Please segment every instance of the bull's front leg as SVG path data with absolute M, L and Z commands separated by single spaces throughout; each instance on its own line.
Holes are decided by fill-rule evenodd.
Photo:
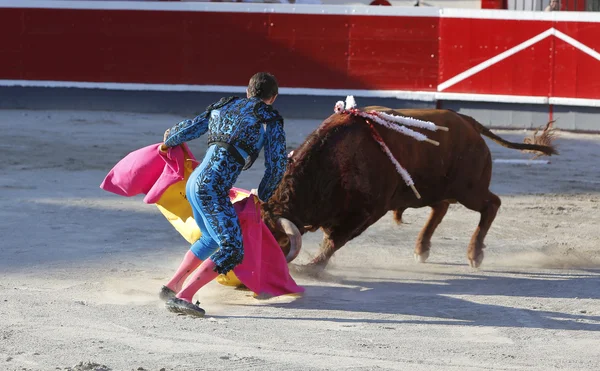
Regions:
M 325 232 L 322 240 L 318 254 L 313 258 L 309 265 L 313 266 L 322 270 L 326 267 L 330 259 L 333 255 L 341 246 L 336 247 L 336 243 L 331 237 L 331 233 Z
M 323 228 L 324 236 L 318 254 L 308 265 L 313 268 L 320 271 L 324 270 L 333 254 L 348 242 L 366 230 L 372 223 L 380 218 L 386 212 L 374 213 L 363 210 L 350 212 L 347 217 L 341 221 L 335 226 L 327 229 Z
M 330 259 L 336 250 L 334 241 L 331 237 L 331 234 L 324 230 L 324 236 L 318 253 L 308 264 L 299 266 L 294 264 L 290 265 L 290 269 L 295 273 L 315 277 L 322 275 Z

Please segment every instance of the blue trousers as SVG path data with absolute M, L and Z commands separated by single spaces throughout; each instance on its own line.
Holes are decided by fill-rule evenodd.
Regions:
M 195 220 L 202 234 L 200 239 L 193 244 L 190 249 L 199 259 L 204 260 L 210 257 L 216 265 L 216 271 L 221 274 L 225 274 L 243 261 L 243 244 L 242 233 L 238 217 L 230 200 L 229 193 L 243 168 L 226 149 L 217 145 L 211 145 L 208 150 L 202 162 L 192 173 L 186 184 L 186 196 L 192 207 Z

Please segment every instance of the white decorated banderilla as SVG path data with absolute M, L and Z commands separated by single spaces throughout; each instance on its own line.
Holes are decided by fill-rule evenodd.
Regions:
M 403 125 L 421 128 L 433 131 L 439 130 L 444 131 L 450 130 L 446 127 L 436 125 L 432 122 L 419 120 L 409 117 L 398 116 L 376 111 L 365 112 L 358 110 L 353 96 L 347 96 L 345 105 L 343 101 L 338 101 L 333 109 L 337 114 L 348 113 L 365 118 L 371 130 L 373 137 L 378 143 L 394 165 L 397 171 L 402 177 L 405 182 L 413 191 L 416 197 L 420 200 L 421 196 L 415 187 L 412 179 L 408 172 L 400 165 L 370 121 L 371 120 L 387 128 L 411 137 L 419 141 L 423 141 L 434 145 L 439 146 L 439 142 L 430 139 L 423 134 L 402 126 Z

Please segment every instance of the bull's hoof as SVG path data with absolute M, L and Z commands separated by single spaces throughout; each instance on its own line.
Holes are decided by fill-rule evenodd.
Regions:
M 470 259 L 469 257 L 469 265 L 473 268 L 479 268 L 484 258 L 484 254 L 482 250 L 475 259 Z
M 418 263 L 425 263 L 429 256 L 430 252 L 428 249 L 427 251 L 425 251 L 420 254 L 415 253 L 414 256 L 415 261 Z
M 307 263 L 309 264 L 302 265 L 290 264 L 288 267 L 291 272 L 296 274 L 314 278 L 318 277 L 323 274 L 325 269 L 325 265 L 314 263 Z

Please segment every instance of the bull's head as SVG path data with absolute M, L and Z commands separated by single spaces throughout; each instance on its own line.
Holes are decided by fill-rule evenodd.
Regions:
M 263 203 L 261 210 L 262 218 L 281 248 L 286 257 L 288 263 L 292 261 L 297 257 L 301 250 L 302 244 L 302 234 L 296 225 L 288 219 L 274 213 L 271 203 Z
M 261 204 L 261 217 L 277 241 L 286 257 L 288 263 L 292 261 L 297 257 L 301 250 L 302 244 L 302 235 L 307 231 L 315 231 L 318 227 L 309 226 L 304 221 L 309 219 L 305 214 L 312 209 L 304 206 L 311 203 L 304 202 L 306 190 L 302 187 L 297 187 L 296 182 L 300 179 L 309 179 L 302 176 L 298 177 L 304 163 L 306 149 L 316 140 L 311 139 L 319 134 L 313 133 L 307 139 L 298 149 L 289 153 L 288 158 L 288 166 L 281 181 L 269 199 L 265 202 Z

